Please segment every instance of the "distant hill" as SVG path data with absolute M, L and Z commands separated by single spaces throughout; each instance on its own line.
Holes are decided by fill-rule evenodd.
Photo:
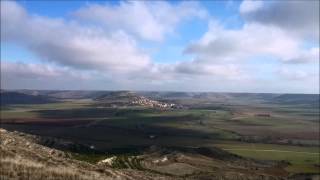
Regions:
M 104 93 L 103 91 L 54 91 L 46 94 L 51 97 L 53 97 L 59 99 L 92 99 L 97 97 Z
M 51 98 L 45 96 L 39 95 L 30 95 L 22 93 L 14 92 L 9 92 L 3 91 L 0 93 L 1 105 L 18 104 L 39 104 L 50 103 L 55 102 L 55 100 Z
M 31 95 L 39 95 L 51 97 L 57 99 L 92 99 L 97 97 L 106 92 L 108 91 L 94 91 L 76 90 L 13 90 L 9 92 L 16 92 Z
M 319 94 L 283 94 L 276 97 L 274 97 L 271 101 L 275 103 L 286 104 L 304 104 L 314 106 L 318 106 L 319 108 L 319 100 L 320 102 Z
M 95 98 L 94 99 L 94 100 L 99 101 L 109 101 L 113 100 L 124 101 L 130 101 L 135 99 L 136 98 L 140 98 L 140 96 L 133 92 L 129 91 L 109 91 L 111 92 L 106 92 L 103 94 Z
M 147 97 L 155 99 L 180 99 L 191 98 L 193 97 L 195 93 L 191 92 L 160 92 L 154 91 L 150 92 L 144 91 L 140 91 L 136 93 L 138 94 Z
M 5 90 L 1 89 L 1 93 L 6 93 L 11 92 L 18 93 L 30 96 L 30 99 L 43 99 L 38 102 L 47 101 L 44 99 L 92 99 L 99 102 L 113 102 L 113 104 L 122 104 L 127 105 L 134 101 L 139 100 L 152 103 L 152 101 L 156 102 L 176 102 L 176 103 L 180 100 L 188 100 L 192 101 L 197 100 L 201 100 L 220 103 L 235 103 L 239 104 L 256 103 L 260 103 L 293 104 L 307 104 L 307 105 L 319 107 L 319 94 L 286 94 L 264 93 L 235 93 L 213 92 L 181 92 L 159 91 L 98 91 L 76 90 L 10 90 Z M 11 102 L 12 101 L 16 101 L 14 98 Z M 6 98 L 3 99 L 6 101 Z

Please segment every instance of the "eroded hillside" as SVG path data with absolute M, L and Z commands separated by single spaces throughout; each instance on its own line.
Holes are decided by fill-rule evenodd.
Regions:
M 31 179 L 35 180 L 48 179 L 66 179 L 70 180 L 87 179 L 163 179 L 171 178 L 145 172 L 126 170 L 117 170 L 92 164 L 86 162 L 73 159 L 71 154 L 55 149 L 44 146 L 36 143 L 38 137 L 18 132 L 10 132 L 0 128 L 1 135 L 0 140 L 0 179 Z
M 0 179 L 98 179 L 196 179 L 279 179 L 288 178 L 289 174 L 284 169 L 286 162 L 281 163 L 256 161 L 239 157 L 217 148 L 185 148 L 163 147 L 153 146 L 146 149 L 140 154 L 129 156 L 112 156 L 92 162 L 81 161 L 75 159 L 74 154 L 67 151 L 63 151 L 38 144 L 46 141 L 40 137 L 15 131 L 13 132 L 1 129 L 1 136 L 0 153 L 1 157 L 0 170 Z M 60 142 L 53 142 L 56 144 L 62 143 Z

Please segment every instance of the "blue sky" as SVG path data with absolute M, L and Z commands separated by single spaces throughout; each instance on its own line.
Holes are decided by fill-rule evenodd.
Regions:
M 208 24 L 206 20 L 191 20 L 190 22 L 184 23 L 177 27 L 177 31 L 165 40 L 165 43 L 157 43 L 145 41 L 141 42 L 141 46 L 146 49 L 151 51 L 151 54 L 154 60 L 159 63 L 163 63 L 176 62 L 184 60 L 191 60 L 194 56 L 183 53 L 185 45 L 199 39 L 206 31 L 208 27 Z M 20 4 L 31 14 L 37 14 L 53 18 L 60 18 L 62 17 L 66 19 L 70 18 L 70 12 L 75 11 L 89 3 L 85 1 L 20 1 Z M 241 18 L 237 12 L 241 1 L 203 1 L 203 6 L 205 6 L 210 15 L 223 21 L 224 21 L 226 27 L 231 28 L 238 28 L 242 26 L 242 22 Z M 22 59 L 27 62 L 39 62 L 39 58 L 29 51 L 20 46 L 10 43 L 2 42 L 3 51 L 1 59 L 5 59 L 16 62 Z M 119 4 L 120 1 L 108 1 L 107 3 L 115 6 Z M 107 2 L 99 1 L 90 1 L 90 3 L 104 4 Z M 177 3 L 176 1 L 171 3 Z
M 208 24 L 205 20 L 192 20 L 177 27 L 177 32 L 166 39 L 166 42 L 161 44 L 157 43 L 156 44 L 147 42 L 143 42 L 142 46 L 148 49 L 151 48 L 157 48 L 156 52 L 152 53 L 154 60 L 160 63 L 174 61 L 179 61 L 187 58 L 188 59 L 193 57 L 183 54 L 184 45 L 189 43 L 198 39 L 206 32 Z M 70 18 L 70 12 L 74 11 L 84 6 L 89 3 L 85 1 L 20 1 L 21 5 L 26 8 L 26 10 L 32 14 L 38 14 L 53 18 Z M 213 16 L 224 22 L 226 27 L 231 28 L 239 28 L 243 25 L 242 20 L 238 13 L 238 9 L 241 1 L 222 1 L 203 1 L 202 3 L 211 16 Z M 25 50 L 21 47 L 16 46 L 12 44 L 4 44 L 7 52 L 4 53 L 4 59 L 21 59 L 20 56 L 27 57 L 30 61 L 38 59 L 33 54 Z M 110 1 L 106 2 L 102 1 L 89 1 L 92 3 L 100 4 L 102 5 L 106 3 L 116 6 L 121 1 Z M 18 56 L 15 52 L 21 52 Z M 172 1 L 173 4 L 178 2 Z M 11 58 L 6 58 L 7 55 Z
M 319 93 L 319 17 L 319 1 L 314 1 L 241 1 L 223 1 L 107 1 L 1 1 L 1 87 L 12 89 L 117 89 L 140 90 L 197 91 L 258 92 L 293 93 Z M 298 16 L 290 18 L 292 14 L 298 14 Z

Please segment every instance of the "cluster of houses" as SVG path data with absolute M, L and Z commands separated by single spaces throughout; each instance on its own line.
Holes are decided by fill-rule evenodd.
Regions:
M 175 106 L 175 104 L 171 103 L 166 103 L 153 100 L 151 100 L 147 98 L 143 97 L 140 97 L 136 99 L 131 102 L 132 105 L 138 105 L 151 107 L 156 108 L 174 108 Z

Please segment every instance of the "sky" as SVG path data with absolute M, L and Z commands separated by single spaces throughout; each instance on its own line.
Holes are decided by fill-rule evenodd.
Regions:
M 48 1 L 1 1 L 1 89 L 43 89 L 66 90 L 123 90 L 233 92 L 274 93 L 319 93 L 319 1 L 315 0 L 277 1 L 239 0 L 200 1 Z

